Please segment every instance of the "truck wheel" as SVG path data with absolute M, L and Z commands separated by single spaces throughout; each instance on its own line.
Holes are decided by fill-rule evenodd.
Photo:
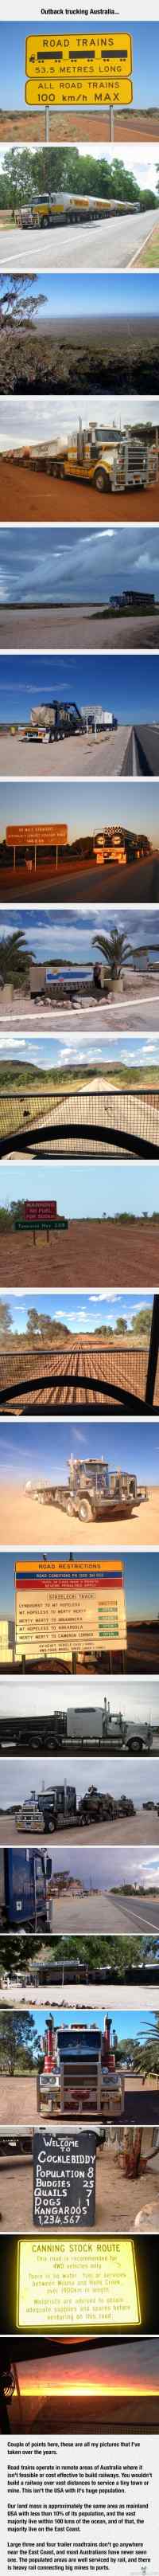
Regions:
M 59 475 L 59 479 L 65 479 L 64 476 L 64 468 L 62 464 L 61 463 L 58 468 L 58 465 L 58 461 L 56 471 Z
M 138 1754 L 140 1753 L 142 1748 L 141 1737 L 140 1738 L 136 1737 L 134 1737 L 132 1742 L 130 1744 L 129 1749 L 132 1754 L 134 1752 Z
M 111 487 L 109 475 L 107 475 L 102 468 L 97 469 L 94 479 L 96 488 L 100 491 L 111 490 Z
M 90 1521 L 92 1518 L 91 1505 L 87 1500 L 79 1505 L 79 1517 L 81 1521 L 86 1520 Z

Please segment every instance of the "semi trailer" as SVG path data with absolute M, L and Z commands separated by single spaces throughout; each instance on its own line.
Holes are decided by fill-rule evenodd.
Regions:
M 139 190 L 133 198 L 133 201 L 98 197 L 94 195 L 79 195 L 75 192 L 65 190 L 57 191 L 44 192 L 42 197 L 38 195 L 30 201 L 24 201 L 21 206 L 16 206 L 14 218 L 16 224 L 23 229 L 40 229 L 55 225 L 88 222 L 120 215 L 134 211 L 134 206 L 140 207 Z
M 140 488 L 146 488 L 149 483 L 157 479 L 158 471 L 158 431 L 154 436 L 138 435 L 128 430 L 123 433 L 106 430 L 105 425 L 101 426 L 95 421 L 83 428 L 81 417 L 77 435 L 64 440 L 50 441 L 31 446 L 23 451 L 24 460 L 34 471 L 45 472 L 49 478 L 80 481 L 87 482 L 101 492 Z
M 75 701 L 68 702 L 56 700 L 48 704 L 38 705 L 31 710 L 30 717 L 24 724 L 16 722 L 9 724 L 6 729 L 10 736 L 24 742 L 47 742 L 53 745 L 58 741 L 89 733 L 94 734 L 113 731 L 118 729 L 118 721 L 113 711 L 92 705 L 87 709 L 80 709 Z
M 84 1521 L 99 1522 L 117 1519 L 121 1517 L 126 1520 L 132 1517 L 133 1509 L 144 1497 L 137 1483 L 136 1475 L 122 1472 L 120 1468 L 110 1472 L 108 1462 L 100 1459 L 88 1459 L 84 1462 L 71 1458 L 69 1465 L 68 1484 L 41 1484 L 33 1488 L 29 1479 L 24 1490 L 34 1492 L 34 1498 L 43 1504 L 54 1505 L 71 1517 Z M 146 1489 L 144 1491 L 146 1500 Z
M 12 1684 L 11 1687 L 11 1703 L 6 1715 L 1 1708 L 0 1717 L 0 1752 L 16 1752 L 20 1750 L 28 1754 L 31 1740 L 32 1754 L 48 1752 L 49 1756 L 62 1752 L 66 1748 L 84 1753 L 92 1745 L 94 1752 L 104 1748 L 107 1753 L 136 1754 L 159 1749 L 159 1725 L 153 1729 L 153 1717 L 148 1721 L 132 1720 L 125 1720 L 121 1711 L 115 1715 L 105 1697 L 103 1706 L 77 1706 L 61 1711 L 53 1707 L 50 1713 L 35 1712 L 31 1696 L 29 1712 L 24 1706 L 18 1709 L 18 1693 L 16 1699 L 16 1708 L 12 1709 Z
M 42 1790 L 36 1800 L 33 1792 L 28 1800 L 16 1811 L 16 1827 L 18 1832 L 31 1834 L 40 1833 L 53 1836 L 63 1828 L 72 1826 L 79 1830 L 87 1824 L 114 1820 L 117 1816 L 134 1815 L 134 1804 L 132 1799 L 124 1795 L 119 1800 L 109 1793 L 91 1786 L 78 1802 L 75 1787 L 69 1788 L 59 1783 L 54 1787 Z
M 77 1744 L 79 1750 L 87 1749 L 91 1742 L 99 1748 L 104 1746 L 105 1752 L 141 1753 L 149 1753 L 152 1745 L 153 1729 L 153 1720 L 140 1722 L 125 1720 L 120 1709 L 116 1716 L 105 1697 L 103 1707 L 95 1708 L 68 1708 L 66 1715 L 67 1743 L 71 1745 Z M 60 1718 L 59 1723 L 66 1723 Z
M 137 834 L 131 832 L 127 828 L 122 831 L 119 826 L 112 827 L 108 825 L 105 829 L 98 830 L 94 837 L 92 855 L 96 865 L 102 867 L 108 866 L 115 867 L 128 867 L 138 862 L 146 864 L 152 858 L 149 837 L 143 834 L 138 840 Z

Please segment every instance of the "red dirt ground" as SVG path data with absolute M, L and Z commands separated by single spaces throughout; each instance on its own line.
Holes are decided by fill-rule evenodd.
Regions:
M 37 474 L 30 468 L 15 462 L 11 464 L 8 459 L 3 460 L 1 455 L 1 521 L 20 522 L 72 522 L 73 517 L 77 522 L 117 522 L 128 521 L 141 522 L 159 522 L 159 481 L 143 491 L 99 494 L 96 489 L 72 481 L 65 484 L 38 471 Z
M 66 143 L 77 144 L 82 141 L 83 148 L 87 150 L 88 142 L 109 141 L 109 112 L 83 112 L 64 111 L 55 112 L 50 110 L 49 131 L 49 139 L 52 144 Z M 0 110 L 0 143 L 11 141 L 31 144 L 45 141 L 45 110 L 34 113 L 23 108 L 21 112 Z M 114 118 L 114 144 L 129 141 L 140 143 L 146 140 L 149 150 L 149 142 L 159 137 L 159 110 L 154 108 L 146 114 L 130 108 L 127 115 L 116 111 Z
M 0 1234 L 0 1287 L 40 1287 L 72 1287 L 129 1287 L 154 1288 L 159 1286 L 159 1221 L 154 1227 L 152 1222 L 142 1223 L 98 1222 L 90 1220 L 68 1224 L 68 1233 L 48 1241 L 45 1233 L 33 1240 L 25 1237 L 25 1232 L 21 1235 Z M 106 1183 L 103 1169 L 103 1195 Z

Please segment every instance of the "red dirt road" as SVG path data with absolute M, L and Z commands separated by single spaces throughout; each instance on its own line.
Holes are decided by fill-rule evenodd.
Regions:
M 74 481 L 63 483 L 57 475 L 57 480 L 18 463 L 10 464 L 8 458 L 1 458 L 1 522 L 59 522 L 72 524 L 73 517 L 77 522 L 101 522 L 105 524 L 115 522 L 159 522 L 159 480 L 144 490 L 117 493 L 107 492 L 100 494 L 88 485 Z
M 131 1394 L 145 1400 L 148 1353 L 148 1341 L 133 1344 L 130 1337 L 126 1335 L 126 1347 L 121 1337 L 110 1343 L 102 1337 L 78 1335 L 73 1337 L 73 1346 L 69 1339 L 64 1347 L 57 1333 L 54 1343 L 49 1344 L 49 1330 L 45 1346 L 40 1348 L 37 1339 L 29 1343 L 26 1335 L 15 1340 L 12 1332 L 7 1345 L 0 1352 L 0 1405 L 2 1412 L 5 1396 L 5 1410 L 10 1413 L 30 1411 L 40 1411 L 49 1405 L 53 1411 L 66 1410 L 73 1404 L 73 1409 L 90 1410 L 110 1405 L 114 1406 L 114 1391 L 117 1404 L 119 1389 L 129 1394 L 131 1407 Z M 155 1382 L 155 1404 L 159 1405 L 159 1368 L 158 1364 Z
M 49 139 L 51 143 L 77 144 L 82 141 L 84 150 L 87 150 L 88 142 L 94 141 L 98 148 L 98 141 L 109 142 L 109 112 L 71 111 L 66 113 L 66 108 L 64 112 L 60 111 L 50 110 L 49 127 Z M 20 142 L 32 144 L 45 141 L 45 111 L 35 112 L 27 110 L 9 112 L 0 108 L 0 143 L 11 141 L 15 143 Z M 154 107 L 147 113 L 137 111 L 131 107 L 125 115 L 120 111 L 115 113 L 114 124 L 114 149 L 116 141 L 147 142 L 148 150 L 150 140 L 155 141 L 159 136 L 159 110 Z
M 20 1235 L 0 1234 L 0 1287 L 44 1287 L 60 1288 L 127 1287 L 152 1288 L 159 1287 L 159 1220 L 154 1227 L 150 1221 L 129 1223 L 89 1221 L 68 1224 L 68 1232 L 47 1240 L 45 1233 L 36 1237 L 36 1242 L 24 1233 Z M 103 1170 L 103 1195 L 104 1191 L 104 1174 Z M 146 1177 L 145 1173 L 145 1196 L 146 1192 Z

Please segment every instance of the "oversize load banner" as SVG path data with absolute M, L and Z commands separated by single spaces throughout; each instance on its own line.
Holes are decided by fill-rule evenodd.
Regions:
M 34 1560 L 16 1560 L 16 1581 L 17 1587 L 21 1585 L 34 1587 L 51 1583 L 59 1585 L 70 1584 L 88 1583 L 88 1578 L 90 1584 L 99 1583 L 100 1574 L 104 1585 L 109 1588 L 114 1585 L 119 1584 L 123 1585 L 123 1567 L 121 1561 L 115 1560 L 106 1560 L 103 1556 L 96 1558 L 91 1554 L 90 1558 L 76 1556 L 74 1562 L 70 1556 L 66 1556 L 60 1561 L 56 1556 L 34 1562 Z
M 19 2243 L 17 2290 L 17 2313 L 16 2322 L 20 2329 L 50 2329 L 53 2334 L 77 2331 L 99 2331 L 130 2329 L 134 2331 L 141 2323 L 137 2271 L 137 2258 L 131 2238 L 81 2237 L 71 2238 L 70 2234 L 65 2238 L 34 2238 L 21 2239 Z
M 132 77 L 132 43 L 130 34 L 94 31 L 80 33 L 55 31 L 43 36 L 40 29 L 37 35 L 28 36 L 26 42 L 26 103 L 68 107 L 83 106 L 130 105 L 133 96 Z

